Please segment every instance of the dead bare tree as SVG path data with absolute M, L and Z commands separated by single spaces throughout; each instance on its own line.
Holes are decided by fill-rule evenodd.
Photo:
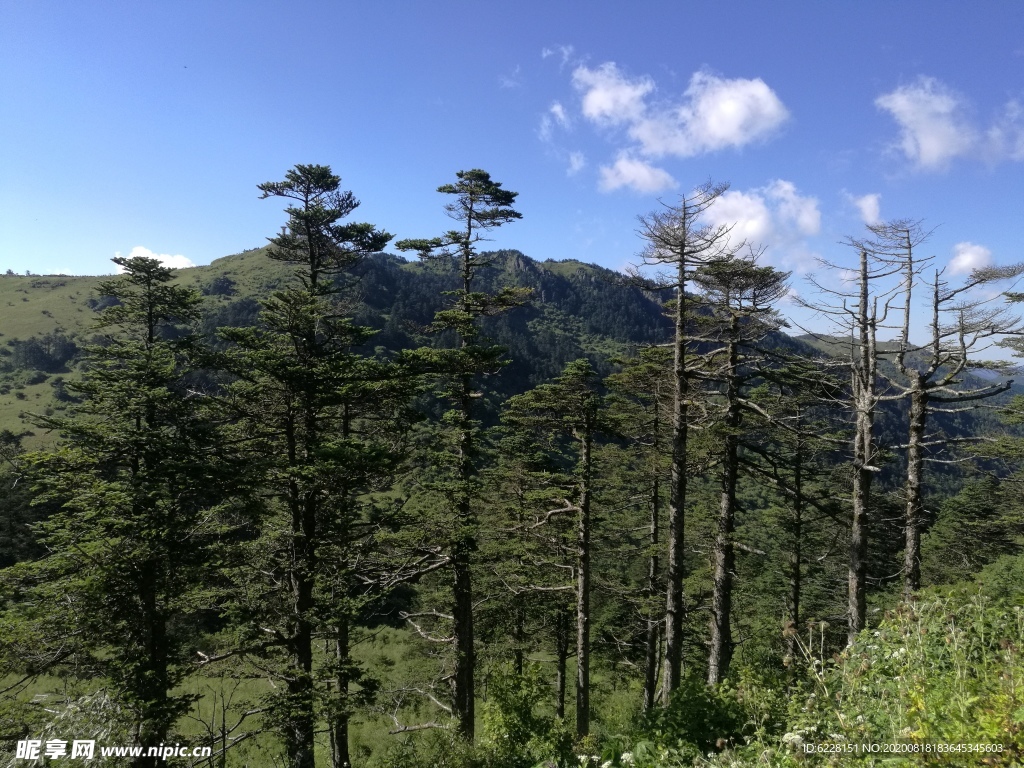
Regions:
M 664 704 L 681 683 L 682 669 L 685 557 L 685 507 L 687 491 L 687 469 L 686 462 L 691 383 L 693 372 L 688 360 L 690 341 L 687 326 L 690 310 L 687 289 L 698 266 L 729 253 L 731 226 L 708 224 L 703 217 L 729 186 L 708 181 L 680 199 L 677 203 L 639 218 L 639 234 L 646 242 L 639 265 L 667 268 L 653 281 L 657 286 L 675 291 L 674 321 L 675 329 L 673 370 L 675 390 L 673 400 L 672 429 L 672 456 L 670 472 L 668 517 L 665 634 L 665 660 L 661 693 Z
M 923 472 L 928 449 L 979 440 L 978 436 L 956 437 L 927 433 L 930 414 L 971 410 L 982 406 L 981 402 L 1008 390 L 1013 382 L 1009 380 L 970 384 L 964 377 L 972 371 L 1007 369 L 1010 364 L 1004 361 L 984 360 L 978 358 L 1002 339 L 1019 336 L 1024 330 L 1017 315 L 1012 314 L 1001 304 L 1002 294 L 979 294 L 975 289 L 1020 276 L 1024 271 L 1024 264 L 976 269 L 956 287 L 943 279 L 944 270 L 935 270 L 931 282 L 921 279 L 921 265 L 932 260 L 915 258 L 915 248 L 929 236 L 918 223 L 902 220 L 871 227 L 876 250 L 899 254 L 904 263 L 903 291 L 905 312 L 895 357 L 899 378 L 887 377 L 888 385 L 909 399 L 906 477 L 904 485 L 905 531 L 903 590 L 905 599 L 920 587 L 920 535 L 924 514 L 923 491 Z M 929 292 L 928 332 L 922 343 L 915 345 L 911 339 L 911 297 L 918 283 Z
M 909 400 L 908 438 L 906 474 L 904 484 L 904 595 L 908 596 L 920 586 L 920 535 L 923 516 L 923 469 L 928 448 L 978 439 L 927 433 L 930 414 L 980 408 L 979 402 L 1007 390 L 1011 382 L 971 383 L 964 378 L 971 370 L 1006 368 L 1006 363 L 977 358 L 1001 339 L 1021 334 L 1020 319 L 994 303 L 999 295 L 979 295 L 975 289 L 1024 274 L 1024 264 L 976 270 L 956 287 L 943 279 L 943 270 L 935 270 L 933 279 L 924 278 L 934 257 L 922 257 L 917 251 L 930 235 L 919 220 L 900 219 L 869 225 L 865 239 L 848 238 L 847 244 L 857 249 L 860 257 L 854 290 L 831 287 L 812 279 L 823 300 L 806 305 L 830 318 L 842 334 L 851 337 L 849 406 L 854 415 L 853 482 L 849 577 L 848 634 L 849 641 L 864 627 L 867 531 L 872 475 L 878 471 L 873 429 L 876 409 L 881 401 Z M 927 316 L 927 330 L 916 343 L 914 317 Z M 879 348 L 878 330 L 893 331 L 894 341 L 885 349 Z M 917 311 L 914 302 L 919 292 L 926 289 L 929 295 L 927 310 Z M 891 358 L 891 369 L 879 368 L 879 359 Z M 828 268 L 842 272 L 840 265 L 822 261 Z
M 853 436 L 851 448 L 852 483 L 848 572 L 848 596 L 847 619 L 848 641 L 852 642 L 866 622 L 866 588 L 870 494 L 873 475 L 878 471 L 878 448 L 874 439 L 874 423 L 879 404 L 884 400 L 900 397 L 882 393 L 878 386 L 878 330 L 888 328 L 887 320 L 891 312 L 904 316 L 896 305 L 906 295 L 901 290 L 905 265 L 898 256 L 873 250 L 867 242 L 850 238 L 845 243 L 858 251 L 858 265 L 855 271 L 822 258 L 818 262 L 833 274 L 843 275 L 839 284 L 823 282 L 812 275 L 807 279 L 819 294 L 815 301 L 799 300 L 803 305 L 831 323 L 833 334 L 828 337 L 817 337 L 837 346 L 845 336 L 850 356 L 846 364 L 850 377 L 850 388 L 833 403 L 847 409 L 853 420 Z

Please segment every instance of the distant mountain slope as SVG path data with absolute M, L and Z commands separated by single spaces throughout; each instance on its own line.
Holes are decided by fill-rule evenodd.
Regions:
M 510 285 L 532 288 L 533 300 L 527 305 L 486 321 L 485 331 L 492 339 L 508 348 L 509 365 L 497 376 L 488 378 L 484 384 L 498 398 L 522 391 L 557 375 L 568 361 L 587 355 L 602 374 L 610 371 L 609 357 L 628 353 L 640 345 L 670 343 L 673 326 L 663 311 L 670 292 L 646 292 L 624 283 L 618 273 L 579 261 L 536 261 L 515 250 L 492 253 L 492 267 L 481 271 L 476 287 L 483 291 Z M 104 298 L 96 293 L 104 277 L 31 276 L 0 276 L 0 429 L 23 432 L 22 412 L 51 412 L 67 406 L 63 382 L 78 376 L 75 346 L 87 340 Z M 460 287 L 456 271 L 380 253 L 365 260 L 354 279 L 347 308 L 357 322 L 378 330 L 367 346 L 394 351 L 426 345 L 443 346 L 451 340 L 423 333 L 445 300 L 443 293 Z M 258 323 L 259 301 L 287 283 L 294 268 L 269 258 L 265 247 L 217 259 L 209 265 L 178 271 L 178 282 L 203 292 L 204 330 L 214 339 L 218 328 Z M 788 351 L 843 359 L 849 355 L 849 340 L 820 337 L 793 337 L 777 334 L 773 344 Z M 995 426 L 993 413 L 954 414 L 942 419 L 948 434 L 957 435 Z M 903 441 L 900 413 L 903 403 L 890 403 L 879 425 L 882 444 L 896 445 Z M 39 443 L 44 436 L 34 436 L 27 444 Z M 1024 391 L 1018 384 L 1012 393 Z M 970 379 L 977 386 L 986 382 Z
M 487 321 L 486 332 L 498 343 L 509 347 L 510 366 L 488 382 L 499 396 L 521 391 L 559 373 L 566 362 L 587 355 L 602 369 L 608 369 L 606 358 L 641 344 L 664 343 L 670 339 L 671 325 L 663 314 L 662 297 L 623 284 L 616 272 L 575 261 L 535 261 L 517 251 L 494 252 L 492 268 L 483 270 L 476 286 L 483 291 L 509 284 L 534 289 L 531 304 Z M 103 277 L 31 276 L 3 276 L 0 280 L 0 356 L 0 429 L 24 430 L 18 415 L 24 411 L 42 412 L 62 408 L 61 382 L 77 375 L 75 356 L 40 354 L 38 347 L 52 347 L 53 341 L 81 343 L 91 336 L 90 328 L 105 300 L 96 293 Z M 443 292 L 459 287 L 455 271 L 381 254 L 365 260 L 355 277 L 349 310 L 358 322 L 378 330 L 369 345 L 395 351 L 425 344 L 445 345 L 446 339 L 426 335 L 423 331 L 445 300 Z M 218 259 L 209 265 L 178 271 L 178 283 L 197 287 L 204 295 L 204 328 L 213 338 L 218 327 L 256 324 L 260 300 L 287 283 L 294 269 L 268 258 L 265 247 Z

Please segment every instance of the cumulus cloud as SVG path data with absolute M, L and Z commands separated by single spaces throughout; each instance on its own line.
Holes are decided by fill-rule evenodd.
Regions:
M 585 117 L 599 124 L 606 125 L 614 125 L 636 123 L 644 117 L 646 110 L 645 97 L 655 89 L 654 83 L 650 78 L 644 77 L 631 79 L 623 74 L 613 62 L 607 62 L 594 69 L 590 69 L 585 66 L 577 67 L 572 76 L 573 84 L 582 94 L 582 112 Z
M 993 262 L 991 251 L 983 246 L 965 241 L 955 245 L 953 249 L 953 256 L 950 261 L 948 267 L 951 274 L 970 274 L 973 270 L 992 266 Z
M 585 156 L 580 151 L 574 151 L 569 154 L 568 162 L 567 175 L 572 176 L 574 175 L 584 168 L 586 164 Z
M 777 95 L 760 79 L 724 79 L 706 72 L 699 72 L 694 74 L 680 104 L 653 111 L 644 119 L 631 126 L 630 135 L 639 142 L 645 153 L 654 156 L 672 155 L 687 157 L 732 147 L 737 148 L 772 135 L 788 118 L 789 113 Z
M 163 266 L 175 269 L 182 269 L 196 266 L 191 260 L 180 254 L 173 255 L 169 254 L 159 254 L 155 253 L 151 250 L 140 245 L 133 248 L 129 253 L 127 258 L 143 257 L 158 260 Z M 117 269 L 117 273 L 123 273 L 124 269 L 118 264 Z M 116 252 L 114 257 L 121 257 L 121 252 Z
M 601 126 L 625 126 L 639 153 L 651 157 L 673 156 L 689 157 L 731 147 L 737 148 L 769 137 L 789 118 L 789 112 L 773 90 L 761 79 L 726 79 L 705 71 L 694 73 L 680 100 L 661 103 L 649 103 L 649 97 L 655 90 L 655 82 L 649 77 L 628 77 L 611 61 L 593 69 L 581 65 L 573 72 L 573 84 L 582 95 L 582 112 L 586 118 Z
M 977 133 L 966 116 L 966 104 L 961 96 L 935 78 L 921 76 L 912 84 L 901 86 L 878 97 L 875 102 L 876 106 L 890 113 L 900 127 L 900 137 L 897 147 L 920 170 L 940 170 L 946 168 L 952 159 L 970 152 L 978 140 Z
M 730 190 L 721 196 L 705 215 L 707 222 L 715 226 L 724 225 L 733 226 L 729 237 L 734 245 L 744 241 L 755 247 L 766 246 L 768 260 L 785 268 L 803 272 L 813 266 L 815 255 L 807 243 L 807 238 L 819 235 L 821 228 L 821 217 L 818 200 L 812 196 L 802 195 L 792 182 L 779 179 L 765 186 L 744 191 Z
M 666 171 L 651 165 L 626 153 L 620 153 L 613 166 L 601 166 L 600 171 L 599 188 L 607 193 L 625 187 L 641 193 L 658 193 L 677 186 L 676 180 Z
M 812 197 L 799 195 L 794 184 L 790 181 L 780 180 L 774 180 L 765 190 L 766 196 L 775 202 L 777 216 L 784 226 L 793 228 L 799 234 L 805 236 L 817 235 L 820 231 L 821 225 L 821 218 L 817 199 Z
M 847 195 L 848 199 L 857 209 L 863 222 L 867 225 L 873 225 L 881 222 L 880 205 L 880 200 L 881 196 L 878 192 L 857 197 L 851 195 Z
M 762 244 L 773 238 L 775 228 L 772 214 L 768 207 L 768 202 L 763 193 L 757 190 L 743 192 L 731 190 L 722 195 L 709 210 L 707 217 L 713 226 L 732 225 L 731 239 L 738 242 L 745 241 L 754 244 Z
M 894 145 L 918 170 L 934 171 L 946 169 L 955 158 L 972 157 L 994 163 L 1005 161 L 1024 161 L 1024 105 L 1019 99 L 1012 99 L 1002 106 L 989 126 L 984 128 L 969 116 L 970 106 L 966 98 L 935 78 L 921 76 L 913 83 L 899 87 L 878 97 L 874 104 L 894 117 L 900 129 L 900 137 Z

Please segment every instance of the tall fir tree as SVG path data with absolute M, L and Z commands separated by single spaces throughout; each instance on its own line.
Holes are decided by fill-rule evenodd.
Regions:
M 619 361 L 623 369 L 604 380 L 610 391 L 608 403 L 608 418 L 617 434 L 625 439 L 628 451 L 633 454 L 629 491 L 639 492 L 648 511 L 646 556 L 647 572 L 640 613 L 644 616 L 644 679 L 642 709 L 646 712 L 654 707 L 658 685 L 658 671 L 661 667 L 663 574 L 661 563 L 662 509 L 664 505 L 667 474 L 666 447 L 671 444 L 672 406 L 673 391 L 671 350 L 664 347 L 649 347 L 640 350 L 635 357 Z M 628 465 L 624 456 L 620 463 Z
M 593 517 L 592 512 L 594 473 L 594 445 L 599 429 L 600 397 L 596 390 L 597 378 L 589 361 L 582 359 L 569 363 L 560 377 L 510 399 L 503 417 L 505 422 L 521 430 L 532 432 L 542 441 L 562 453 L 567 470 L 565 477 L 567 488 L 560 488 L 565 495 L 549 499 L 562 505 L 546 515 L 549 520 L 556 512 L 575 516 L 575 542 L 573 563 L 575 594 L 577 670 L 576 691 L 576 736 L 581 739 L 589 734 L 591 717 L 590 688 L 591 633 L 593 620 L 591 606 Z
M 477 250 L 487 231 L 522 218 L 513 206 L 518 193 L 506 190 L 484 170 L 458 171 L 456 183 L 439 186 L 438 192 L 454 197 L 445 207 L 446 214 L 461 226 L 437 238 L 400 240 L 396 245 L 400 250 L 416 252 L 421 259 L 457 272 L 462 287 L 448 293 L 449 305 L 436 313 L 431 331 L 455 334 L 457 349 L 423 349 L 423 359 L 439 376 L 438 394 L 450 407 L 442 418 L 450 439 L 446 458 L 448 477 L 434 487 L 445 497 L 452 531 L 446 547 L 451 566 L 452 588 L 452 631 L 454 651 L 453 708 L 461 733 L 472 742 L 475 730 L 475 657 L 473 566 L 478 534 L 478 515 L 474 505 L 479 494 L 480 424 L 478 416 L 479 376 L 496 374 L 504 364 L 504 348 L 490 343 L 482 336 L 481 320 L 525 303 L 530 291 L 509 286 L 493 294 L 473 290 L 479 271 L 490 265 L 492 258 Z
M 57 449 L 32 455 L 30 474 L 40 500 L 61 506 L 40 528 L 48 556 L 13 570 L 30 596 L 4 620 L 28 622 L 35 628 L 34 645 L 22 649 L 27 666 L 39 673 L 57 665 L 67 675 L 106 680 L 138 743 L 149 748 L 168 741 L 179 718 L 188 710 L 192 698 L 178 689 L 195 662 L 193 626 L 207 608 L 217 565 L 229 561 L 224 535 L 228 497 L 245 476 L 227 451 L 212 399 L 190 388 L 188 376 L 205 364 L 206 355 L 199 337 L 187 327 L 198 319 L 198 294 L 175 284 L 172 270 L 148 258 L 116 258 L 124 275 L 101 283 L 98 290 L 118 302 L 104 310 L 97 325 L 104 342 L 86 348 L 87 369 L 80 382 L 67 385 L 82 401 L 71 418 L 36 418 L 38 424 L 58 431 L 63 441 Z M 160 759 L 146 754 L 133 758 L 134 766 L 156 766 Z
M 268 718 L 282 738 L 290 768 L 313 768 L 314 740 L 319 718 L 327 719 L 334 768 L 349 767 L 348 723 L 354 706 L 351 685 L 360 680 L 360 671 L 351 658 L 350 633 L 369 579 L 364 571 L 366 526 L 361 525 L 356 497 L 388 471 L 398 451 L 389 445 L 388 430 L 367 425 L 390 419 L 389 406 L 400 404 L 406 381 L 387 364 L 362 357 L 353 350 L 373 334 L 344 316 L 338 295 L 347 274 L 364 256 L 382 250 L 391 236 L 366 223 L 341 223 L 359 204 L 351 192 L 340 190 L 340 178 L 324 165 L 296 165 L 282 181 L 260 184 L 261 196 L 287 199 L 288 225 L 271 240 L 270 258 L 296 266 L 294 282 L 264 302 L 260 328 L 226 329 L 222 336 L 235 346 L 224 359 L 235 379 L 228 396 L 239 420 L 240 438 L 249 447 L 251 460 L 259 467 L 268 514 L 252 547 L 252 562 L 238 577 L 249 582 L 234 609 L 247 619 L 248 633 L 241 647 L 264 660 L 261 664 L 280 685 L 270 698 Z M 314 643 L 320 638 L 332 648 L 325 661 L 318 660 Z
M 720 497 L 713 557 L 713 582 L 708 669 L 708 684 L 718 684 L 727 675 L 734 647 L 731 626 L 734 570 L 734 535 L 737 507 L 737 488 L 744 414 L 750 409 L 746 395 L 752 381 L 760 375 L 759 363 L 764 359 L 757 346 L 769 332 L 777 330 L 784 323 L 773 307 L 788 291 L 786 283 L 789 273 L 781 273 L 771 267 L 757 265 L 756 253 L 746 257 L 731 256 L 702 265 L 695 274 L 695 283 L 701 289 L 709 314 L 698 320 L 703 329 L 702 336 L 717 347 L 705 356 L 707 368 L 702 375 L 711 382 L 721 397 Z

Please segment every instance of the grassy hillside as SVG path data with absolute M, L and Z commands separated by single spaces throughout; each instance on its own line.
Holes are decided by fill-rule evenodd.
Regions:
M 51 413 L 64 407 L 55 396 L 54 383 L 56 379 L 73 380 L 77 375 L 74 359 L 54 370 L 24 369 L 11 370 L 13 346 L 18 342 L 54 334 L 71 339 L 79 344 L 88 339 L 102 303 L 98 288 L 106 276 L 38 276 L 0 275 L 0 430 L 6 429 L 18 434 L 29 429 L 21 417 L 23 413 Z M 207 291 L 204 301 L 208 312 L 237 298 L 263 296 L 288 278 L 289 268 L 267 258 L 265 249 L 257 249 L 215 260 L 212 264 L 178 271 L 178 283 Z M 231 294 L 209 293 L 210 287 L 218 278 L 231 280 Z M 25 446 L 31 448 L 46 442 L 48 438 L 43 434 L 26 435 Z

